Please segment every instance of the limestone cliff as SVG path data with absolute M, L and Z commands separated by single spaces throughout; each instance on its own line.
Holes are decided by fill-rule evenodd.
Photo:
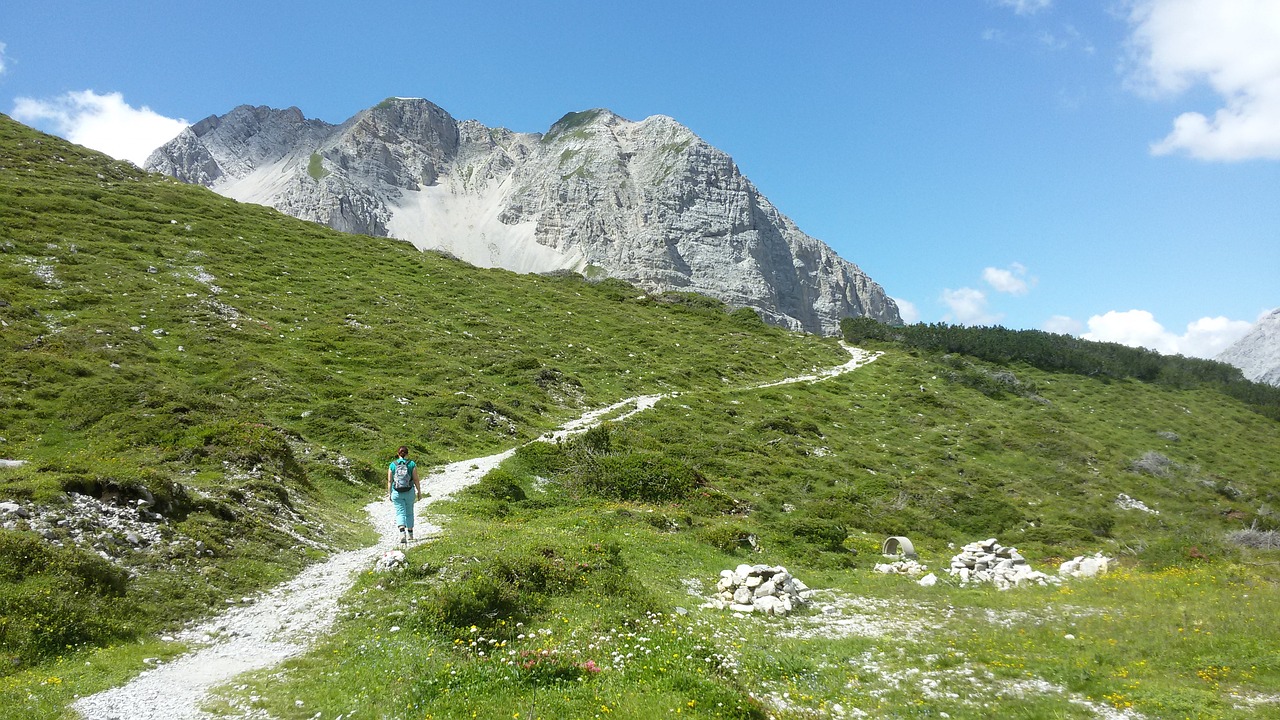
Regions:
M 1245 336 L 1218 355 L 1215 359 L 1239 367 L 1247 379 L 1280 387 L 1280 307 L 1262 317 Z
M 423 99 L 391 98 L 337 125 L 305 119 L 299 110 L 241 106 L 226 115 L 204 119 L 152 154 L 146 166 L 237 199 L 268 205 L 295 216 L 346 231 L 400 238 L 422 249 L 438 249 L 480 266 L 534 272 L 570 269 L 591 276 L 620 277 L 652 292 L 692 291 L 718 298 L 735 307 L 752 307 L 774 325 L 834 335 L 841 317 L 866 315 L 888 323 L 901 323 L 897 307 L 876 282 L 825 244 L 803 233 L 741 174 L 732 159 L 671 118 L 656 116 L 634 123 L 603 109 L 568 114 L 543 134 L 513 132 L 457 119 Z

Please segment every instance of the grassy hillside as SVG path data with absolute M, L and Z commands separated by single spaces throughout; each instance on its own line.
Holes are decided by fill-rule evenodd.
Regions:
M 410 551 L 408 572 L 361 577 L 331 638 L 306 656 L 228 687 L 214 705 L 235 716 L 254 708 L 278 717 L 816 717 L 1269 717 L 1277 709 L 1280 551 L 1268 549 L 1280 524 L 1280 424 L 1214 385 L 1073 374 L 872 339 L 882 358 L 850 374 L 814 383 L 747 389 L 848 359 L 834 341 L 785 333 L 695 295 L 648 296 L 624 284 L 483 271 L 388 240 L 344 235 L 150 175 L 0 118 L 0 457 L 28 461 L 0 471 L 0 500 L 16 503 L 29 517 L 0 513 L 0 717 L 61 717 L 70 698 L 109 686 L 182 649 L 155 635 L 289 575 L 332 550 L 369 541 L 360 506 L 378 495 L 380 465 L 404 442 L 428 465 L 522 445 L 588 408 L 643 392 L 680 391 L 651 410 L 561 443 L 533 442 L 452 502 L 431 506 L 447 533 Z M 961 544 L 991 536 L 1018 547 L 1037 568 L 1052 572 L 1059 560 L 1097 551 L 1118 559 L 1118 570 L 1098 580 L 1002 592 L 943 581 L 933 588 L 871 571 L 886 535 L 907 535 L 938 575 Z M 813 607 L 787 619 L 744 617 L 698 607 L 722 571 L 742 563 L 781 564 L 818 591 Z M 116 531 L 80 527 L 85 497 L 99 508 L 142 507 L 138 546 Z
M 652 298 L 625 284 L 485 271 L 395 241 L 341 234 L 136 169 L 1 118 L 0 137 L 0 458 L 26 461 L 22 468 L 0 468 L 0 500 L 18 501 L 27 513 L 53 513 L 48 527 L 8 514 L 0 543 L 5 568 L 0 630 L 6 674 L 67 650 L 136 637 L 276 581 L 331 549 L 358 542 L 366 531 L 361 505 L 373 497 L 380 465 L 406 442 L 425 465 L 511 448 L 592 407 L 635 394 L 774 379 L 848 358 L 834 342 L 784 333 L 748 316 L 686 296 Z M 72 494 L 129 506 L 144 502 L 144 520 L 163 537 L 141 550 L 72 513 Z M 82 620 L 85 601 L 98 612 Z
M 1280 472 L 1280 426 L 1221 394 L 1018 369 L 1016 374 L 969 359 L 922 356 L 889 347 L 877 362 L 841 378 L 769 389 L 693 391 L 660 403 L 653 411 L 561 444 L 532 444 L 446 508 L 446 536 L 410 552 L 411 569 L 398 576 L 369 575 L 360 582 L 333 637 L 308 656 L 225 694 L 220 707 L 233 712 L 263 708 L 276 716 L 413 717 L 837 717 L 1068 718 L 1271 717 L 1280 687 L 1278 553 L 1231 541 L 1252 526 L 1273 526 Z M 943 581 L 934 588 L 870 571 L 885 536 L 912 537 L 924 563 L 940 575 L 959 545 L 994 535 L 1024 551 L 1036 567 L 1052 572 L 1064 558 L 1101 552 L 1119 561 L 1104 578 L 1006 592 Z M 741 563 L 782 564 L 817 589 L 814 608 L 787 619 L 743 617 L 699 607 L 722 571 Z M 974 377 L 1000 373 L 1005 393 L 979 392 Z M 641 469 L 664 465 L 666 485 L 644 484 Z M 1116 505 L 1122 493 L 1144 502 L 1151 512 Z

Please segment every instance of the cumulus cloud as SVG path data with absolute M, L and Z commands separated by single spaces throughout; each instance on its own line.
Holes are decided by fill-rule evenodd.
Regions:
M 1041 329 L 1047 332 L 1068 335 L 1077 335 L 1085 328 L 1083 323 L 1068 316 L 1058 315 L 1054 315 L 1043 324 Z
M 120 93 L 99 94 L 91 90 L 66 93 L 49 101 L 23 97 L 17 98 L 12 115 L 15 119 L 61 136 L 71 141 L 141 166 L 152 151 L 174 137 L 188 125 L 187 120 L 167 118 L 146 107 L 135 108 L 126 103 Z
M 1080 336 L 1088 340 L 1112 342 L 1135 347 L 1143 347 L 1167 354 L 1179 354 L 1191 357 L 1212 358 L 1247 333 L 1252 326 L 1251 322 L 1233 320 L 1223 317 L 1205 317 L 1188 324 L 1185 333 L 1179 335 L 1164 328 L 1149 311 L 1141 310 L 1130 310 L 1124 312 L 1110 311 L 1102 315 L 1094 315 L 1087 321 L 1089 331 Z
M 987 305 L 988 301 L 985 293 L 977 289 L 965 287 L 955 290 L 945 288 L 940 299 L 949 308 L 949 312 L 943 317 L 945 321 L 966 325 L 992 325 L 997 323 L 999 316 L 990 314 Z
M 1018 15 L 1027 15 L 1034 14 L 1051 6 L 1053 0 L 996 0 L 997 5 L 1010 8 Z
M 900 316 L 905 324 L 913 324 L 919 322 L 920 318 L 920 312 L 915 304 L 907 300 L 894 297 L 893 300 L 898 307 Z
M 988 267 L 983 270 L 983 280 L 995 290 L 999 292 L 1015 295 L 1025 295 L 1029 289 L 1027 277 L 1027 268 L 1019 263 L 1013 263 L 1009 268 L 1003 269 L 992 267 Z
M 1223 106 L 1210 117 L 1198 112 L 1185 112 L 1174 119 L 1172 132 L 1150 147 L 1155 155 L 1182 153 L 1204 160 L 1231 161 L 1260 158 L 1280 160 L 1280 4 L 1272 0 L 1136 0 L 1130 12 L 1130 81 L 1136 88 L 1159 96 L 1177 95 L 1203 83 L 1220 96 Z

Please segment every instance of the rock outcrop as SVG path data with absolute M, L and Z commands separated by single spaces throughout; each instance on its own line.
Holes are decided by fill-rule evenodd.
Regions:
M 568 114 L 543 134 L 517 133 L 457 119 L 423 99 L 391 98 L 337 125 L 305 118 L 299 110 L 243 106 L 195 124 L 152 154 L 146 168 L 207 186 L 228 197 L 261 204 L 344 231 L 400 238 L 418 247 L 443 251 L 476 265 L 524 272 L 575 271 L 591 277 L 620 277 L 650 292 L 692 291 L 720 299 L 732 307 L 751 307 L 771 324 L 834 335 L 842 317 L 868 316 L 892 324 L 901 323 L 896 304 L 860 269 L 802 231 L 767 200 L 726 155 L 671 118 L 657 115 L 635 123 L 602 109 Z
M 1245 336 L 1218 355 L 1215 359 L 1239 367 L 1247 379 L 1280 387 L 1280 308 L 1276 308 L 1261 318 Z

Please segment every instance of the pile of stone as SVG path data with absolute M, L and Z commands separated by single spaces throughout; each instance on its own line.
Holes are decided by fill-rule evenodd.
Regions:
M 911 576 L 921 575 L 927 572 L 927 567 L 912 559 L 904 559 L 889 563 L 877 563 L 874 567 L 874 571 L 879 573 L 890 574 L 910 575 Z
M 1001 591 L 1024 584 L 1035 583 L 1041 585 L 1057 584 L 1059 578 L 1034 570 L 1016 549 L 1000 545 L 995 537 L 985 540 L 964 545 L 961 553 L 952 558 L 948 573 L 958 577 L 961 585 L 972 583 L 992 583 Z
M 705 606 L 739 612 L 783 616 L 791 612 L 807 601 L 807 596 L 811 592 L 803 582 L 792 576 L 783 566 L 751 565 L 743 564 L 732 570 L 723 570 L 717 585 L 717 593 Z
M 405 554 L 398 550 L 392 550 L 383 553 L 378 559 L 375 564 L 374 571 L 379 573 L 407 569 L 407 560 Z
M 1090 578 L 1107 572 L 1112 559 L 1097 552 L 1094 556 L 1080 556 L 1062 563 L 1058 570 L 1059 576 L 1078 578 Z

